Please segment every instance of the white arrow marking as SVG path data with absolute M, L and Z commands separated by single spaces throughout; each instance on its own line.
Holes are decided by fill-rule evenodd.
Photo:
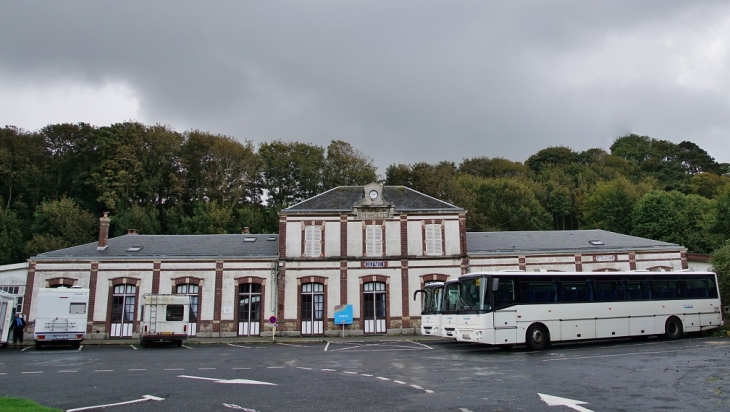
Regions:
M 587 404 L 587 402 L 565 398 L 549 395 L 542 394 L 538 393 L 542 401 L 543 401 L 549 406 L 565 406 L 574 410 L 582 412 L 594 412 L 591 410 L 578 405 Z
M 165 399 L 163 398 L 150 395 L 145 395 L 140 399 L 129 401 L 116 403 L 103 405 L 92 406 L 72 409 L 68 409 L 67 412 L 72 412 L 85 410 L 105 408 L 108 407 L 136 403 L 150 401 L 161 401 Z
M 278 386 L 277 384 L 266 382 L 253 380 L 243 379 L 227 379 L 229 380 L 222 379 L 202 377 L 191 376 L 185 375 L 181 375 L 177 377 L 183 378 L 204 380 L 208 380 L 213 381 L 217 383 L 236 384 L 264 385 Z
M 257 412 L 253 409 L 251 409 L 243 407 L 233 404 L 229 404 L 223 403 L 223 407 L 224 406 L 231 409 L 242 410 L 245 412 Z

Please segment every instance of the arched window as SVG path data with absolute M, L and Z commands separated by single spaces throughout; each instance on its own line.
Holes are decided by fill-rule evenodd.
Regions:
M 386 333 L 386 284 L 383 282 L 368 282 L 363 285 L 363 305 L 364 327 L 364 333 Z
M 196 335 L 197 331 L 197 322 L 199 310 L 199 286 L 196 284 L 181 284 L 176 287 L 176 294 L 182 295 L 186 295 L 190 297 L 190 317 L 189 321 L 190 323 L 188 328 L 190 336 Z
M 136 295 L 137 289 L 135 285 L 127 284 L 114 285 L 112 300 L 111 331 L 111 337 L 123 337 L 132 336 L 132 332 L 135 313 L 136 299 Z
M 260 335 L 261 311 L 261 284 L 255 283 L 244 283 L 239 285 L 238 306 L 238 320 L 239 324 L 238 333 L 241 336 Z
M 304 335 L 323 334 L 324 304 L 324 285 L 321 283 L 306 283 L 301 285 L 301 316 L 302 326 L 301 333 Z

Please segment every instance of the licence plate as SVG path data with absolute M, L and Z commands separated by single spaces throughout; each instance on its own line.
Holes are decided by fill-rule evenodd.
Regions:
M 464 334 L 462 335 L 463 339 L 470 339 L 470 334 Z

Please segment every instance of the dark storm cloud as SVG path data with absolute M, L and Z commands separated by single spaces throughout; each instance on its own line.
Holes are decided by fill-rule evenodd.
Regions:
M 174 2 L 87 2 L 5 3 L 0 16 L 0 76 L 43 84 L 57 79 L 101 86 L 106 82 L 123 82 L 133 89 L 140 100 L 140 121 L 169 124 L 179 129 L 195 128 L 259 142 L 278 139 L 311 142 L 326 146 L 333 138 L 347 141 L 376 160 L 382 174 L 387 164 L 460 160 L 475 156 L 504 157 L 521 161 L 544 147 L 562 145 L 578 150 L 609 146 L 615 137 L 632 132 L 672 141 L 693 140 L 720 161 L 730 161 L 722 143 L 730 127 L 728 112 L 728 82 L 721 75 L 728 66 L 727 40 L 721 40 L 730 25 L 730 8 L 723 2 L 648 1 L 640 2 L 590 1 L 433 2 L 423 1 L 379 2 L 207 2 L 203 5 Z M 705 65 L 678 58 L 697 49 L 695 42 L 706 45 L 708 38 L 691 36 L 708 28 L 706 35 L 718 43 L 707 51 Z M 3 124 L 14 124 L 0 115 Z

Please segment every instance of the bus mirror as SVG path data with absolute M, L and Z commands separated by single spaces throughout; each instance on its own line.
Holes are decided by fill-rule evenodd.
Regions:
M 494 292 L 498 291 L 499 287 L 499 279 L 497 278 L 493 278 L 492 281 L 492 291 Z
M 416 298 L 416 297 L 418 293 L 425 293 L 425 290 L 416 290 L 414 293 L 413 298 L 415 302 Z

